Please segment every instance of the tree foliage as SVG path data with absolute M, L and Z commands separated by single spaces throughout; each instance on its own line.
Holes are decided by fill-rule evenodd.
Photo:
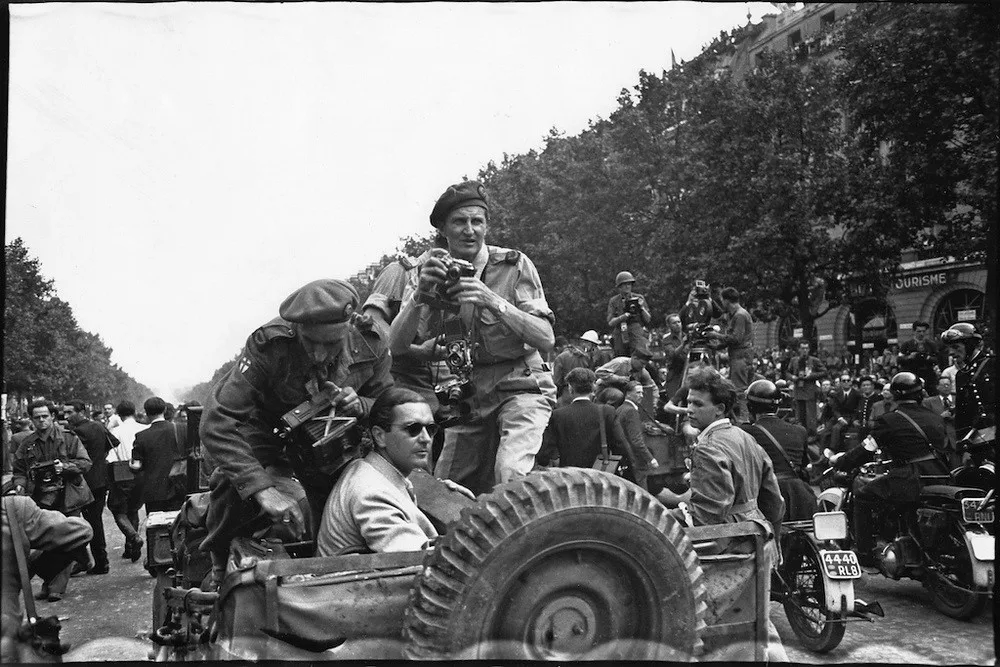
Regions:
M 79 399 L 94 405 L 127 399 L 139 404 L 153 394 L 148 387 L 138 382 L 110 360 L 112 350 L 95 334 L 81 330 L 69 304 L 58 298 L 52 281 L 43 277 L 38 259 L 31 256 L 22 239 L 18 238 L 5 245 L 5 268 L 6 290 L 3 362 L 4 391 L 21 397 L 42 396 L 57 400 Z

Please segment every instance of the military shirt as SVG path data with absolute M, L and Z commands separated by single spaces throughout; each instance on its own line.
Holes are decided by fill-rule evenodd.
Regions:
M 629 318 L 625 323 L 625 332 L 621 324 L 615 325 L 611 331 L 612 340 L 620 346 L 633 345 L 641 341 L 645 341 L 647 337 L 644 327 L 650 323 L 648 315 L 648 305 L 643 294 L 631 293 L 630 297 L 639 298 L 641 306 L 639 318 Z M 610 298 L 607 309 L 606 322 L 626 312 L 624 297 L 620 294 L 615 294 Z
M 488 308 L 479 308 L 465 304 L 457 316 L 439 310 L 429 309 L 421 314 L 418 329 L 418 341 L 425 341 L 441 332 L 458 317 L 464 322 L 471 333 L 474 346 L 474 365 L 488 365 L 524 358 L 537 350 L 520 339 L 500 317 Z M 488 288 L 523 312 L 554 322 L 554 315 L 547 302 L 536 268 L 528 257 L 519 251 L 495 246 L 485 246 L 488 255 L 486 264 L 479 277 Z M 404 300 L 414 293 L 419 279 L 419 267 L 409 270 L 410 275 L 404 296 Z
M 389 374 L 390 356 L 385 342 L 374 328 L 369 318 L 355 316 L 349 329 L 347 342 L 335 363 L 327 369 L 314 369 L 291 323 L 278 317 L 254 331 L 248 339 L 237 363 L 213 388 L 204 408 L 200 429 L 201 440 L 212 459 L 232 482 L 243 500 L 274 484 L 264 468 L 282 461 L 284 442 L 273 434 L 274 429 L 282 425 L 281 416 L 310 398 L 307 383 L 319 372 L 339 387 L 353 387 L 360 398 L 364 415 L 368 414 L 375 399 L 393 383 Z
M 808 433 L 803 426 L 796 424 L 791 424 L 775 416 L 762 415 L 752 424 L 741 426 L 753 437 L 769 456 L 775 473 L 779 478 L 797 475 L 804 463 Z M 765 428 L 778 443 L 777 448 L 774 442 L 764 433 Z
M 75 434 L 65 430 L 55 423 L 44 436 L 35 431 L 21 439 L 13 457 L 13 484 L 22 486 L 28 495 L 39 501 L 33 481 L 30 477 L 30 470 L 33 465 L 58 459 L 63 463 L 63 477 L 82 475 L 90 470 L 92 462 L 84 446 Z
M 692 455 L 690 484 L 691 494 L 691 512 L 696 524 L 709 525 L 735 522 L 754 519 L 767 519 L 775 529 L 780 524 L 784 511 L 784 504 L 771 461 L 765 452 L 749 434 L 725 420 L 720 420 L 710 425 L 698 436 Z
M 386 266 L 378 275 L 372 287 L 371 293 L 361 308 L 363 314 L 369 309 L 377 310 L 381 315 L 385 323 L 391 323 L 399 313 L 404 296 L 414 292 L 417 288 L 420 268 L 433 253 L 429 249 L 416 258 L 404 257 Z M 418 390 L 435 410 L 438 401 L 432 391 L 435 384 L 443 382 L 450 377 L 450 371 L 443 361 L 427 362 L 416 359 L 410 355 L 392 355 L 391 374 L 397 384 Z M 376 324 L 384 340 L 388 340 L 389 336 L 388 328 L 375 318 Z

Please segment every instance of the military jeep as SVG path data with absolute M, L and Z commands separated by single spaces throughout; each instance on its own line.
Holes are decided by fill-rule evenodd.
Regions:
M 162 604 L 151 657 L 158 660 L 217 659 L 257 660 L 412 659 L 512 658 L 517 659 L 763 659 L 769 602 L 763 592 L 770 573 L 762 566 L 767 527 L 754 522 L 685 529 L 655 497 L 626 480 L 594 470 L 565 468 L 533 473 L 472 501 L 456 493 L 427 493 L 438 482 L 426 474 L 416 485 L 418 501 L 443 531 L 431 548 L 416 552 L 311 557 L 312 545 L 238 539 L 233 545 L 227 571 L 218 592 L 205 593 L 199 585 L 204 563 L 192 558 L 181 521 L 192 512 L 180 512 L 173 531 L 175 562 L 168 581 L 158 580 L 155 605 Z M 717 554 L 716 541 L 729 539 L 744 545 L 744 553 Z

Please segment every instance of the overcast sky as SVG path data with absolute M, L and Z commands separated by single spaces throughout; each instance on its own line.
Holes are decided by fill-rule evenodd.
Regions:
M 400 237 L 429 231 L 429 211 L 445 186 L 476 174 L 487 162 L 538 147 L 551 127 L 575 135 L 592 119 L 609 115 L 622 88 L 635 86 L 640 68 L 657 73 L 670 66 L 671 48 L 679 60 L 690 59 L 720 32 L 775 11 L 768 3 L 653 2 L 649 3 L 403 4 L 309 3 L 266 4 L 200 2 L 155 4 L 60 3 L 11 6 L 9 122 L 6 240 L 21 236 L 84 329 L 97 333 L 114 351 L 111 359 L 168 399 L 176 389 L 207 379 L 215 368 L 233 356 L 253 329 L 277 314 L 277 305 L 298 286 L 321 277 L 348 277 L 396 247 Z

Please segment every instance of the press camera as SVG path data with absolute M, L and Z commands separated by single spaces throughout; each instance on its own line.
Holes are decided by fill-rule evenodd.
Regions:
M 445 426 L 457 423 L 471 413 L 471 406 L 468 401 L 475 393 L 475 387 L 471 379 L 473 366 L 471 341 L 464 335 L 445 336 L 441 343 L 446 349 L 445 361 L 454 376 L 443 383 L 436 385 L 434 389 L 436 397 L 441 405 L 440 416 Z
M 56 465 L 54 461 L 47 461 L 31 465 L 29 469 L 29 476 L 35 485 L 44 490 L 51 490 L 63 487 L 63 481 L 62 477 L 56 470 Z
M 360 443 L 360 434 L 356 428 L 357 419 L 353 417 L 338 417 L 334 415 L 333 402 L 342 390 L 334 388 L 293 408 L 282 416 L 282 426 L 275 429 L 275 434 L 295 445 L 289 453 L 307 469 L 326 474 L 333 474 L 352 458 L 354 451 Z
M 446 278 L 444 282 L 439 284 L 431 290 L 418 290 L 416 297 L 417 303 L 425 303 L 436 309 L 459 313 L 459 304 L 446 293 L 454 285 L 462 278 L 476 276 L 476 269 L 471 262 L 453 257 L 447 253 L 443 253 L 436 258 L 445 265 Z
M 630 296 L 625 301 L 624 307 L 629 316 L 630 319 L 637 319 L 641 317 L 642 310 L 641 299 L 637 296 Z

